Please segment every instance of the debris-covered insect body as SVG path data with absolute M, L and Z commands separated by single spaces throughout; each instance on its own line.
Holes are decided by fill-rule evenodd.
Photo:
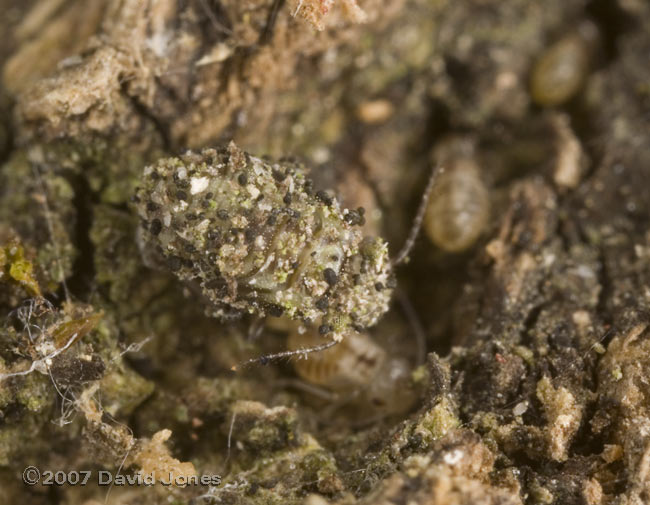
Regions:
M 178 158 L 163 159 L 144 170 L 142 182 L 135 199 L 142 222 L 142 245 L 145 256 L 163 259 L 179 279 L 198 284 L 212 307 L 211 314 L 220 318 L 249 312 L 260 316 L 268 314 L 315 323 L 321 331 L 338 341 L 346 329 L 370 327 L 387 311 L 393 284 L 393 277 L 386 242 L 378 238 L 362 237 L 358 226 L 363 222 L 363 209 L 353 210 L 341 209 L 337 201 L 324 192 L 314 190 L 301 165 L 293 161 L 270 162 L 249 155 L 231 143 L 227 149 L 206 149 L 199 153 L 190 151 Z

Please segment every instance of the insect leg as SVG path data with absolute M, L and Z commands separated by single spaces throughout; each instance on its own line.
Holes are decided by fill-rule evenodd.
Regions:
M 230 368 L 232 371 L 236 371 L 247 366 L 254 364 L 260 364 L 265 365 L 274 360 L 285 358 L 289 358 L 296 356 L 305 356 L 310 353 L 323 351 L 339 343 L 337 340 L 332 340 L 327 343 L 311 347 L 304 348 L 260 356 L 261 357 L 252 358 Z

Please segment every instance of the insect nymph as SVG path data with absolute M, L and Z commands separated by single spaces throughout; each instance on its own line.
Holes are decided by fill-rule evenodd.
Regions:
M 340 341 L 346 332 L 372 326 L 387 311 L 394 284 L 393 271 L 386 242 L 380 238 L 362 237 L 359 226 L 364 222 L 363 209 L 341 209 L 337 201 L 324 192 L 314 190 L 301 165 L 291 161 L 270 162 L 248 155 L 232 143 L 226 148 L 189 152 L 177 158 L 166 158 L 145 169 L 135 199 L 142 222 L 142 243 L 144 249 L 163 259 L 179 279 L 198 284 L 211 305 L 211 316 L 226 317 L 243 313 L 279 315 L 313 324 L 333 342 Z

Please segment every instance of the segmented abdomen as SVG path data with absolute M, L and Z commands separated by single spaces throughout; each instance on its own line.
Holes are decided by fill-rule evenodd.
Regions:
M 294 368 L 299 376 L 311 383 L 321 385 L 333 390 L 343 391 L 363 387 L 367 387 L 386 361 L 386 352 L 372 340 L 367 334 L 350 332 L 338 345 L 317 353 L 311 353 L 294 361 Z M 322 343 L 322 339 L 311 329 L 303 328 L 303 332 L 294 331 L 289 334 L 287 345 L 290 350 L 297 350 L 313 347 Z

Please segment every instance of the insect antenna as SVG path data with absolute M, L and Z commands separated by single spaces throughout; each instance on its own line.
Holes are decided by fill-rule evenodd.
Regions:
M 429 198 L 433 189 L 436 180 L 439 175 L 444 172 L 444 168 L 435 164 L 432 170 L 420 203 L 414 220 L 408 236 L 402 248 L 394 259 L 391 260 L 392 267 L 398 266 L 406 260 L 414 245 L 422 224 L 426 210 Z
M 320 345 L 293 350 L 286 351 L 272 354 L 269 354 L 250 359 L 231 367 L 231 371 L 237 371 L 250 365 L 257 364 L 265 365 L 274 360 L 285 358 L 290 358 L 294 356 L 305 356 L 311 353 L 323 351 L 339 343 L 339 340 L 330 340 L 332 341 Z

